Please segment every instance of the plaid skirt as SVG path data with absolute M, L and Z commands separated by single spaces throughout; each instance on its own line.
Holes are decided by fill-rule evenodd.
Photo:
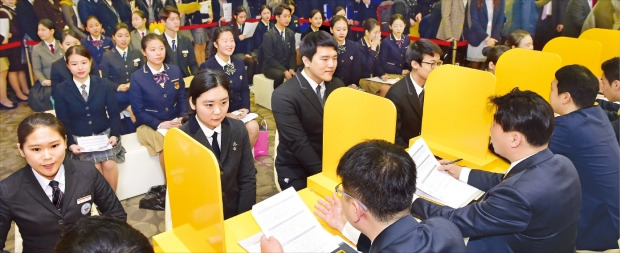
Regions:
M 125 155 L 126 151 L 122 145 L 120 138 L 119 138 L 116 145 L 111 149 L 103 151 L 87 152 L 76 155 L 72 153 L 72 158 L 75 159 L 85 161 L 90 161 L 94 163 L 97 163 L 109 160 L 113 160 L 118 163 L 123 163 L 125 160 Z M 110 128 L 97 135 L 104 135 L 109 136 L 110 132 Z M 80 136 L 72 136 L 76 138 Z

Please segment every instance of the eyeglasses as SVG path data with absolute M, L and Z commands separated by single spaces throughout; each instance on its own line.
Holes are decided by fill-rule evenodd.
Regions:
M 336 192 L 347 197 L 352 199 L 356 201 L 364 210 L 364 211 L 368 211 L 368 208 L 357 199 L 346 193 L 342 190 L 341 191 L 340 187 L 342 184 L 343 183 L 339 183 L 335 188 L 335 192 Z
M 437 67 L 442 65 L 443 63 L 443 61 L 439 60 L 441 61 L 433 62 L 426 62 L 422 61 L 422 63 L 425 63 L 430 65 L 433 69 Z

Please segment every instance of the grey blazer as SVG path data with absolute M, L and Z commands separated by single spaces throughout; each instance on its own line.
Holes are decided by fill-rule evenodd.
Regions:
M 87 37 L 87 36 L 81 28 L 77 26 L 77 15 L 73 8 L 73 6 L 65 4 L 61 4 L 61 9 L 66 25 L 70 27 L 69 28 L 77 33 L 81 40 L 82 39 L 83 39 Z
M 442 17 L 436 38 L 446 40 L 453 37 L 459 40 L 463 32 L 465 21 L 465 6 L 462 0 L 441 0 L 441 11 Z
M 49 80 L 51 75 L 51 67 L 54 62 L 64 57 L 64 53 L 60 46 L 60 42 L 58 40 L 54 40 L 54 47 L 55 51 L 53 55 L 49 48 L 44 41 L 34 46 L 32 53 L 32 61 L 35 78 L 40 82 L 42 82 L 45 80 Z
M 130 36 L 131 40 L 130 41 L 130 48 L 137 50 L 141 52 L 142 50 L 141 44 L 142 36 L 137 30 L 138 29 L 133 29 L 135 30 L 131 31 Z M 147 29 L 146 28 L 145 36 L 151 33 L 153 33 Z

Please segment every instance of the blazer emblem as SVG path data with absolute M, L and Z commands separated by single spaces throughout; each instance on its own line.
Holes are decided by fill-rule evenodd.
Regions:
M 174 83 L 174 87 L 177 91 L 180 87 L 180 84 L 178 81 Z

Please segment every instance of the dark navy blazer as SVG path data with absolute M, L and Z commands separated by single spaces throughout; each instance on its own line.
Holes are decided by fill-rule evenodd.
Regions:
M 457 209 L 438 205 L 420 198 L 416 199 L 412 205 L 412 213 L 424 219 L 436 216 L 445 217 L 456 225 L 465 237 L 470 237 L 466 248 L 471 252 L 574 252 L 581 201 L 581 186 L 577 171 L 569 159 L 561 155 L 555 155 L 547 148 L 521 161 L 512 168 L 505 178 L 503 174 L 492 173 L 479 170 L 472 170 L 468 179 L 468 184 L 487 192 L 482 200 Z
M 404 34 L 400 36 L 405 39 L 401 47 L 398 46 L 394 37 L 392 33 L 391 35 L 383 39 L 380 46 L 379 59 L 379 64 L 378 64 L 375 72 L 376 76 L 381 76 L 387 73 L 394 74 L 402 74 L 403 69 L 409 69 L 410 67 L 405 62 L 405 56 L 406 50 L 410 43 L 409 37 Z
M 620 152 L 617 141 L 613 138 L 614 132 L 610 123 L 603 111 L 598 105 L 587 108 L 581 109 L 568 114 L 556 117 L 554 129 L 549 145 L 549 149 L 556 154 L 560 154 L 569 158 L 577 169 L 582 187 L 582 201 L 576 245 L 577 249 L 603 251 L 607 249 L 618 248 L 618 239 L 620 235 L 619 225 L 620 203 Z
M 470 45 L 477 46 L 482 42 L 489 36 L 499 41 L 500 41 L 501 32 L 504 22 L 504 10 L 505 0 L 500 0 L 498 6 L 494 6 L 493 12 L 491 33 L 490 35 L 486 33 L 487 29 L 487 24 L 489 19 L 487 10 L 486 1 L 482 1 L 482 5 L 479 9 L 476 4 L 470 4 L 469 9 L 470 9 L 471 25 L 468 30 L 468 40 Z
M 171 47 L 168 43 L 165 33 L 162 35 L 166 49 L 166 57 L 164 62 L 170 65 L 174 65 L 178 67 L 184 77 L 190 76 L 198 72 L 198 66 L 196 60 L 193 44 L 189 38 L 181 34 L 177 33 L 176 50 L 177 51 L 173 51 Z
M 110 128 L 110 136 L 115 136 L 120 139 L 120 114 L 115 94 L 109 81 L 96 76 L 90 76 L 90 85 L 88 93 L 88 101 L 84 100 L 73 79 L 69 79 L 59 84 L 53 89 L 52 93 L 55 103 L 55 109 L 56 115 L 66 128 L 68 146 L 76 143 L 73 136 L 89 136 L 99 134 Z
M 268 26 L 263 23 L 262 20 L 259 20 L 253 36 L 252 37 L 254 50 L 258 50 L 261 46 L 265 33 L 269 30 L 274 28 L 275 26 L 276 25 L 270 22 L 269 21 Z
M 85 38 L 81 40 L 81 44 L 88 49 L 88 50 L 92 56 L 93 59 L 97 66 L 99 66 L 101 62 L 104 53 L 107 52 L 112 49 L 116 47 L 113 41 L 108 37 L 101 35 L 103 42 L 102 46 L 98 48 L 93 45 L 92 41 L 92 37 L 90 35 Z M 105 0 L 100 0 L 103 1 Z
M 363 53 L 358 43 L 347 39 L 344 45 L 346 49 L 345 52 L 338 54 L 338 62 L 337 67 L 333 76 L 341 79 L 344 83 L 347 86 L 351 84 L 358 84 L 362 74 L 362 62 L 365 57 L 363 57 Z
M 236 71 L 231 75 L 226 74 L 228 79 L 230 83 L 229 89 L 230 89 L 229 93 L 230 103 L 228 110 L 228 112 L 232 112 L 244 108 L 250 110 L 250 104 L 249 87 L 248 80 L 245 68 L 243 61 L 234 57 L 230 57 Z M 200 68 L 201 70 L 206 69 L 218 70 L 224 72 L 223 68 L 217 61 L 213 55 L 203 63 L 201 64 Z
M 252 37 L 246 38 L 243 40 L 239 40 L 239 36 L 241 33 L 242 35 L 245 28 L 245 22 L 238 31 L 238 32 L 239 33 L 234 36 L 235 42 L 235 47 L 234 54 L 251 54 L 252 52 L 252 48 L 253 44 Z M 232 23 L 229 25 L 235 32 L 235 27 L 239 27 L 236 23 Z
M 102 59 L 101 66 L 102 77 L 112 82 L 114 90 L 115 92 L 120 84 L 125 84 L 130 82 L 130 75 L 140 68 L 145 62 L 143 55 L 137 50 L 128 48 L 126 58 L 124 61 L 122 55 L 114 48 L 110 51 L 105 53 Z
M 147 64 L 145 64 L 130 76 L 130 87 L 129 94 L 131 98 L 131 104 L 133 112 L 136 117 L 135 125 L 138 126 L 145 124 L 156 130 L 160 123 L 184 116 L 188 111 L 188 102 L 183 77 L 179 68 L 173 65 L 163 64 L 164 68 L 170 79 L 164 84 L 164 88 L 154 81 L 153 75 Z
M 361 38 L 358 43 L 361 53 L 362 58 L 360 78 L 369 78 L 374 72 L 375 67 L 378 63 L 378 55 L 379 57 L 378 51 L 380 51 L 380 44 L 376 49 L 378 50 L 372 50 L 363 37 Z
M 265 33 L 260 51 L 259 59 L 263 62 L 261 66 L 263 71 L 264 72 L 271 68 L 276 69 L 283 72 L 287 70 L 296 68 L 296 60 L 295 37 L 293 31 L 288 28 L 284 28 L 285 43 L 282 43 L 282 37 L 277 28 L 272 28 Z

